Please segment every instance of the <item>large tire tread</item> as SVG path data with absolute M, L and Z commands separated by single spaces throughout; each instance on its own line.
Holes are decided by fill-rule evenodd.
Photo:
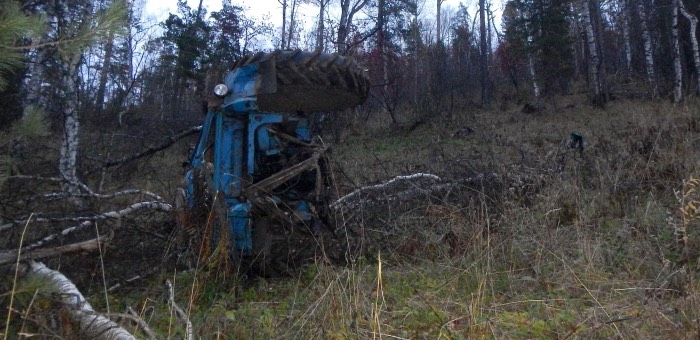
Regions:
M 281 112 L 325 112 L 340 111 L 358 106 L 365 101 L 369 93 L 370 85 L 369 77 L 353 58 L 336 54 L 324 53 L 317 51 L 310 52 L 298 50 L 288 51 L 277 50 L 269 53 L 261 52 L 243 57 L 234 65 L 234 69 L 252 64 L 274 59 L 277 80 L 277 92 L 270 94 L 259 94 L 257 100 L 260 111 Z

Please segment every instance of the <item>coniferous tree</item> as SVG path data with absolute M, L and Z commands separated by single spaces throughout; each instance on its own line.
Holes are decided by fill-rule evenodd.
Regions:
M 27 14 L 22 11 L 19 2 L 12 0 L 0 0 L 0 101 L 4 103 L 0 109 L 0 125 L 5 126 L 22 115 L 22 103 L 20 95 L 22 81 L 27 71 L 26 66 L 27 56 L 32 48 L 30 38 L 39 34 L 44 26 L 39 17 Z
M 573 76 L 572 47 L 573 41 L 570 34 L 569 22 L 571 18 L 570 3 L 566 0 L 509 0 L 504 15 L 505 44 L 509 49 L 509 54 L 519 58 L 528 60 L 536 95 L 539 91 L 540 85 L 544 94 L 566 93 Z
M 211 28 L 204 18 L 205 12 L 201 5 L 196 9 L 190 8 L 185 0 L 178 0 L 178 14 L 172 14 L 161 24 L 165 30 L 162 38 L 163 50 L 161 67 L 173 67 L 169 71 L 173 80 L 170 88 L 165 91 L 171 94 L 169 99 L 170 105 L 170 110 L 173 114 L 182 109 L 186 98 L 193 96 L 202 96 L 206 77 L 206 64 L 209 47 Z

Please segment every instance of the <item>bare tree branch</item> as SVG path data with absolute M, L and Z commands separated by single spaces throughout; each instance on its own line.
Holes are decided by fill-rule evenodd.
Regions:
M 194 334 L 192 324 L 187 315 L 176 303 L 174 299 L 174 288 L 170 280 L 166 280 L 165 284 L 168 291 L 168 302 L 175 312 L 178 318 L 185 324 L 186 328 L 186 340 L 194 340 Z
M 80 231 L 89 227 L 93 225 L 93 221 L 84 221 L 79 226 L 71 227 L 64 229 L 59 233 L 49 235 L 23 248 L 25 252 L 26 251 L 38 248 L 49 242 L 50 242 L 58 237 L 65 236 L 75 232 Z
M 143 209 L 150 209 L 160 211 L 169 212 L 173 210 L 172 205 L 161 201 L 151 201 L 149 202 L 140 202 L 134 203 L 123 209 L 119 210 L 111 211 L 92 216 L 64 217 L 37 217 L 32 219 L 33 222 L 43 223 L 60 222 L 72 222 L 95 221 L 99 221 L 109 219 L 114 219 L 121 218 L 134 212 Z M 19 221 L 15 221 L 15 224 L 27 223 L 27 220 L 21 220 Z
M 161 201 L 154 201 L 152 202 L 142 202 L 134 203 L 123 209 L 119 210 L 111 211 L 92 216 L 72 217 L 46 218 L 46 217 L 32 218 L 32 222 L 46 223 L 57 222 L 82 222 L 80 225 L 64 229 L 59 233 L 49 235 L 34 243 L 26 247 L 26 249 L 35 249 L 61 236 L 65 236 L 72 233 L 82 230 L 93 225 L 93 221 L 99 221 L 109 219 L 118 219 L 142 209 L 150 209 L 158 211 L 169 212 L 173 210 L 172 205 Z M 16 221 L 0 226 L 0 232 L 28 221 L 28 219 Z
M 20 260 L 39 259 L 62 254 L 78 252 L 85 252 L 97 249 L 100 245 L 110 241 L 113 237 L 115 233 L 111 232 L 106 236 L 68 245 L 50 248 L 34 250 L 35 251 L 26 252 L 26 247 L 22 253 Z M 5 250 L 0 252 L 0 265 L 15 262 L 21 250 Z
M 120 318 L 129 320 L 133 322 L 141 328 L 148 337 L 150 339 L 158 339 L 154 332 L 150 328 L 146 322 L 137 314 L 132 307 L 127 307 L 127 313 L 108 313 L 104 316 L 115 318 Z
M 474 185 L 488 181 L 499 180 L 500 176 L 494 173 L 481 174 L 448 182 L 435 175 L 419 173 L 417 174 L 402 176 L 398 176 L 386 182 L 375 185 L 361 187 L 337 200 L 330 205 L 331 209 L 350 208 L 365 204 L 376 204 L 380 202 L 387 202 L 404 201 L 412 199 L 419 196 L 433 195 L 438 192 L 446 192 L 465 185 Z M 430 185 L 420 185 L 409 181 L 424 178 L 440 182 Z M 367 194 L 381 190 L 382 196 L 363 197 L 359 194 Z M 407 181 L 411 184 L 410 188 L 399 186 L 400 182 L 405 182 Z
M 104 162 L 101 166 L 92 169 L 86 172 L 86 174 L 91 174 L 101 170 L 119 165 L 141 158 L 154 154 L 167 148 L 178 142 L 178 141 L 201 131 L 202 126 L 196 126 L 179 133 L 173 136 L 169 137 L 167 141 L 157 146 L 149 148 L 136 154 L 124 157 L 116 160 Z
M 70 197 L 93 198 L 98 199 L 109 199 L 121 196 L 132 195 L 141 195 L 146 196 L 153 199 L 157 201 L 163 201 L 162 197 L 152 192 L 146 190 L 134 189 L 128 189 L 110 194 L 99 194 L 92 191 L 82 194 L 75 195 L 71 195 L 66 192 L 58 192 L 50 193 L 42 195 L 43 198 L 49 200 L 53 200 L 65 198 Z
M 116 290 L 120 288 L 125 284 L 130 284 L 138 280 L 143 279 L 157 272 L 161 269 L 159 266 L 155 266 L 143 273 L 117 283 L 113 285 L 107 289 L 107 292 L 111 292 Z
M 417 179 L 421 178 L 425 178 L 436 181 L 442 180 L 437 175 L 431 174 L 419 173 L 403 176 L 398 176 L 390 180 L 383 183 L 378 184 L 359 188 L 348 194 L 340 198 L 334 202 L 330 206 L 331 208 L 336 209 L 350 201 L 360 194 L 368 191 L 372 191 L 389 188 L 396 183 L 402 181 L 408 181 Z

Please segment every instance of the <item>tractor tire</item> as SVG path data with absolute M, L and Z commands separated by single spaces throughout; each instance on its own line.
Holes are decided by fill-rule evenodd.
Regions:
M 370 81 L 366 71 L 355 62 L 353 58 L 336 54 L 303 51 L 299 50 L 287 51 L 278 50 L 270 53 L 262 52 L 244 57 L 234 65 L 233 69 L 256 63 L 273 61 L 276 79 L 276 91 L 269 93 L 262 93 L 257 96 L 258 110 L 268 112 L 303 112 L 307 113 L 340 111 L 358 106 L 366 100 L 370 89 Z

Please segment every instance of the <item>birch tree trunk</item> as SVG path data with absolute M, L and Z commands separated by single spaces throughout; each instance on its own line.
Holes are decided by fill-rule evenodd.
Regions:
M 532 80 L 533 94 L 535 98 L 536 106 L 538 106 L 541 93 L 541 89 L 538 82 L 537 76 L 537 72 L 535 66 L 533 53 L 531 48 L 529 48 L 527 53 L 528 63 L 528 70 Z M 526 21 L 525 28 L 528 33 L 527 40 L 528 45 L 532 46 L 533 42 L 533 38 L 531 30 L 529 26 Z M 529 13 L 525 13 L 525 15 L 529 15 Z
M 588 0 L 585 0 L 582 5 L 582 20 L 583 20 L 586 32 L 586 40 L 590 58 L 589 58 L 587 66 L 589 77 L 589 89 L 591 94 L 590 96 L 592 101 L 596 102 L 600 99 L 601 93 L 601 89 L 598 69 L 600 61 L 599 60 L 598 51 L 596 41 L 596 37 L 591 18 L 590 6 Z
M 680 46 L 678 24 L 679 0 L 672 0 L 672 37 L 673 51 L 672 51 L 674 70 L 674 102 L 679 103 L 682 99 L 682 70 L 680 56 Z
M 528 67 L 530 75 L 532 79 L 533 87 L 533 92 L 536 102 L 539 102 L 540 94 L 541 90 L 537 80 L 537 76 L 534 64 L 533 58 L 531 53 L 528 53 Z
M 59 69 L 61 76 L 62 94 L 64 101 L 62 110 L 64 131 L 59 154 L 59 164 L 58 169 L 61 176 L 67 180 L 62 186 L 64 191 L 72 195 L 77 195 L 80 191 L 79 185 L 80 181 L 77 176 L 77 159 L 79 143 L 79 127 L 80 127 L 78 106 L 79 100 L 77 91 L 78 87 L 78 67 L 82 58 L 84 46 L 75 46 L 72 50 L 60 51 Z M 72 38 L 78 36 L 84 25 L 88 25 L 90 18 L 93 14 L 91 3 L 85 3 L 81 9 L 80 18 L 59 17 L 60 27 L 68 32 L 73 31 Z M 80 200 L 76 198 L 73 203 L 80 204 Z
M 80 334 L 76 334 L 81 338 L 94 339 L 127 340 L 136 340 L 134 336 L 114 322 L 103 316 L 97 314 L 93 307 L 87 302 L 82 294 L 72 282 L 61 273 L 47 268 L 44 264 L 31 261 L 24 278 L 31 282 L 40 282 L 44 285 L 41 290 L 46 293 L 53 294 L 67 307 L 71 316 L 79 325 Z
M 654 67 L 654 58 L 653 54 L 651 34 L 647 20 L 647 14 L 642 0 L 637 3 L 637 8 L 640 18 L 640 22 L 644 47 L 644 51 L 645 63 L 647 79 L 651 88 L 651 97 L 655 100 L 658 96 L 658 91 Z
M 682 0 L 678 0 L 679 2 L 679 7 L 680 11 L 683 15 L 690 23 L 690 34 L 692 46 L 694 63 L 697 80 L 696 89 L 695 91 L 697 95 L 700 95 L 700 50 L 698 42 L 697 34 L 698 20 L 696 16 L 691 13 L 687 11 Z
M 631 40 L 630 35 L 630 28 L 629 15 L 630 11 L 628 7 L 629 5 L 628 1 L 624 1 L 622 5 L 622 32 L 624 48 L 626 67 L 627 72 L 631 73 L 632 63 Z
M 80 193 L 81 183 L 77 176 L 77 161 L 79 142 L 79 133 L 80 123 L 79 119 L 78 76 L 78 70 L 85 48 L 95 41 L 106 40 L 115 29 L 123 24 L 123 19 L 126 15 L 127 10 L 123 3 L 115 2 L 106 10 L 102 12 L 94 13 L 91 1 L 82 2 L 71 14 L 69 2 L 67 1 L 58 5 L 65 7 L 58 11 L 56 17 L 58 30 L 63 43 L 58 46 L 58 67 L 61 82 L 59 91 L 63 98 L 62 108 L 63 120 L 63 136 L 60 148 L 58 169 L 61 176 L 67 180 L 63 185 L 64 191 L 72 195 Z M 74 204 L 81 204 L 80 199 L 76 196 Z M 91 21 L 93 17 L 97 18 L 96 22 Z
M 485 0 L 479 0 L 479 9 L 480 31 L 480 43 L 481 53 L 480 57 L 481 89 L 482 106 L 485 108 L 490 108 L 490 102 L 488 84 L 488 59 L 486 29 L 485 4 Z
M 79 194 L 79 189 L 76 184 L 80 182 L 77 176 L 77 160 L 79 141 L 79 116 L 77 92 L 77 70 L 82 54 L 76 53 L 68 58 L 62 58 L 61 66 L 63 90 L 63 94 L 65 101 L 63 108 L 64 129 L 59 158 L 59 174 L 68 181 L 63 184 L 63 189 L 70 194 Z

